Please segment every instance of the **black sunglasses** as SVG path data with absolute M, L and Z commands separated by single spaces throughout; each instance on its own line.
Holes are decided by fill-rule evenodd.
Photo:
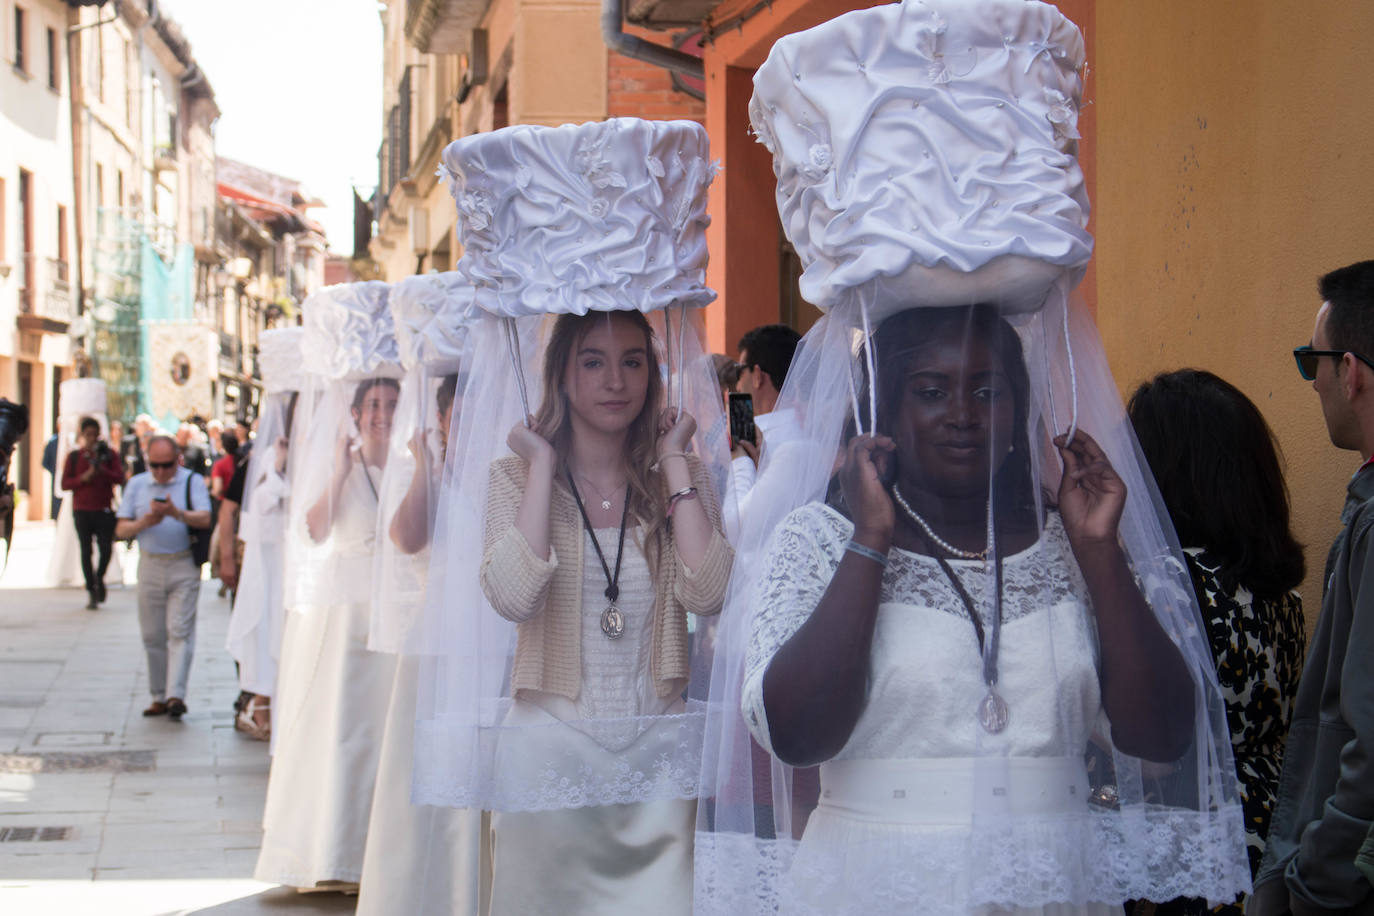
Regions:
M 164 462 L 153 462 L 149 461 L 148 466 L 152 469 L 159 470 L 171 468 L 176 465 L 176 461 Z
M 1299 373 L 1304 380 L 1311 381 L 1315 379 L 1317 371 L 1319 357 L 1330 357 L 1339 358 L 1348 353 L 1374 370 L 1374 361 L 1352 351 L 1344 350 L 1317 350 L 1308 345 L 1294 348 L 1293 352 Z

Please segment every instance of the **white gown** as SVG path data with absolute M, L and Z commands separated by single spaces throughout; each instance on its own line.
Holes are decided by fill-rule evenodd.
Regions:
M 84 588 L 85 584 L 80 555 L 80 542 L 75 527 L 72 495 L 68 491 L 63 497 L 56 523 L 56 529 L 44 582 L 47 588 Z M 123 584 L 123 570 L 119 555 L 118 541 L 112 541 L 111 555 L 104 579 L 105 586 L 119 586 Z M 93 538 L 92 549 L 92 563 L 98 558 L 98 551 Z
M 691 913 L 694 801 L 670 800 L 578 807 L 558 810 L 492 813 L 492 916 L 606 916 Z M 606 578 L 588 535 L 584 533 L 581 690 L 576 700 L 540 691 L 522 691 L 503 724 L 507 727 L 496 756 L 500 772 L 527 771 L 526 785 L 540 785 L 540 770 L 557 769 L 594 773 L 609 786 L 626 772 L 651 773 L 662 748 L 675 746 L 679 726 L 671 717 L 685 706 L 680 696 L 658 698 L 650 672 L 654 591 L 644 554 L 627 534 L 618 603 L 625 617 L 624 636 L 610 641 L 600 629 Z M 619 527 L 596 531 L 602 548 L 614 551 Z
M 284 624 L 284 587 L 283 583 L 284 537 L 288 520 L 287 509 L 288 485 L 283 477 L 270 468 L 253 487 L 253 512 L 243 512 L 238 534 L 246 543 L 225 646 L 238 663 L 241 690 L 268 697 L 275 695 Z
M 355 461 L 336 509 L 325 568 L 318 581 L 329 584 L 333 594 L 359 596 L 354 602 L 288 608 L 273 717 L 274 751 L 264 816 L 264 838 L 255 873 L 257 880 L 306 888 L 320 882 L 359 882 L 387 711 L 397 657 L 366 650 L 377 499 L 359 463 Z M 380 479 L 380 470 L 371 469 L 372 480 Z
M 982 731 L 975 714 L 985 692 L 977 638 L 963 603 L 934 559 L 895 549 L 889 555 L 873 642 L 868 702 L 842 752 L 820 767 L 820 792 L 782 886 L 783 913 L 848 914 L 1115 914 L 1122 912 L 1117 905 L 969 907 L 968 898 L 1021 900 L 1050 888 L 1103 850 L 1077 848 L 1073 839 L 1089 832 L 1056 826 L 1093 817 L 1084 755 L 1094 731 L 1102 726 L 1096 631 L 1083 584 L 1057 513 L 1050 513 L 1038 544 L 1005 559 L 998 689 L 1010 707 L 1009 725 L 997 736 Z M 790 514 L 773 538 L 746 665 L 742 708 L 755 739 L 771 750 L 763 697 L 763 676 L 770 659 L 814 611 L 841 559 L 853 526 L 832 508 L 813 503 Z M 991 579 L 981 561 L 949 561 L 978 607 Z

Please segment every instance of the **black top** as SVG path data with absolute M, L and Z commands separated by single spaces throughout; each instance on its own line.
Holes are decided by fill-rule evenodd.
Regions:
M 242 504 L 249 463 L 247 456 L 242 454 L 236 461 L 233 475 L 222 495 L 224 501 Z

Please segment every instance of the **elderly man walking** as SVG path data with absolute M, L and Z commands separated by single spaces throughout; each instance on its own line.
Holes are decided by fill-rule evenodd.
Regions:
M 193 557 L 191 529 L 209 529 L 211 522 L 210 501 L 203 477 L 180 466 L 177 442 L 167 435 L 150 438 L 146 450 L 147 471 L 130 478 L 118 512 L 117 539 L 137 537 L 139 543 L 138 586 L 139 621 L 148 662 L 152 703 L 142 714 L 148 716 L 168 715 L 178 721 L 187 710 L 185 699 L 194 646 L 195 622 L 201 575 L 200 563 Z

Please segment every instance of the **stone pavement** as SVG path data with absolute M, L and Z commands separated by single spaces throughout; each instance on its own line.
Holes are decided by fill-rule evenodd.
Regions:
M 99 612 L 86 611 L 84 590 L 39 588 L 54 532 L 52 522 L 19 527 L 8 569 L 0 579 L 0 914 L 57 916 L 91 913 L 137 916 L 191 913 L 230 916 L 270 913 L 280 916 L 353 912 L 353 899 L 333 894 L 302 895 L 253 881 L 269 764 L 266 745 L 234 732 L 232 705 L 238 691 L 233 662 L 224 648 L 230 602 L 217 597 L 217 583 L 203 583 L 187 714 L 180 724 L 139 715 L 149 701 L 133 588 L 113 589 Z M 126 581 L 132 585 L 137 553 L 125 560 Z

